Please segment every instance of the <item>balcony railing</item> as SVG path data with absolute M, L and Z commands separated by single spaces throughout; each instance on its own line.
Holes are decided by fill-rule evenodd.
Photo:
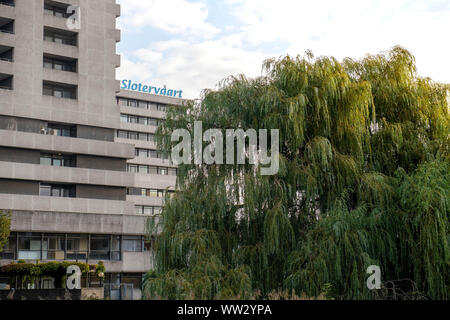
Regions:
M 14 62 L 15 61 L 11 58 L 0 57 L 0 61 Z
M 0 32 L 4 33 L 13 34 L 14 34 L 14 31 L 5 29 L 0 29 Z

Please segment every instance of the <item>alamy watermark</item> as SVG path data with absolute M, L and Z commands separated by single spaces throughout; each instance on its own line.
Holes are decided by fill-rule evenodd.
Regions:
M 173 131 L 171 138 L 171 142 L 177 142 L 181 140 L 172 150 L 171 156 L 172 160 L 175 165 L 186 164 L 194 164 L 198 165 L 205 164 L 209 165 L 216 164 L 241 165 L 246 164 L 246 159 L 248 159 L 248 163 L 259 167 L 261 175 L 274 175 L 278 173 L 279 169 L 279 129 L 274 129 L 270 130 L 270 156 L 268 153 L 268 129 L 260 129 L 258 133 L 253 129 L 249 129 L 245 131 L 241 129 L 225 129 L 225 138 L 222 130 L 218 129 L 209 129 L 203 133 L 202 121 L 194 121 L 194 136 L 193 143 L 190 132 L 186 129 L 177 129 Z M 203 150 L 203 142 L 210 143 Z M 225 163 L 224 160 L 224 142 L 226 147 L 225 150 Z M 248 139 L 248 147 L 246 147 L 246 139 Z M 235 140 L 237 148 L 235 149 Z
M 375 265 L 371 265 L 367 268 L 366 272 L 367 274 L 371 274 L 368 278 L 366 283 L 369 290 L 380 289 L 381 289 L 381 270 L 379 266 Z
M 66 12 L 68 15 L 66 22 L 66 25 L 69 30 L 80 30 L 81 28 L 81 11 L 79 6 L 72 5 L 68 7 Z

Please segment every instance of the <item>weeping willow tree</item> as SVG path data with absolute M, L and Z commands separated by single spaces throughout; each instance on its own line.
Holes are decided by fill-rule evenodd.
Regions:
M 11 215 L 9 212 L 5 212 L 1 210 L 0 211 L 0 253 L 2 252 L 4 247 L 7 243 L 9 238 L 10 233 L 11 219 Z
M 201 100 L 168 109 L 167 121 L 157 130 L 157 144 L 162 151 L 170 152 L 177 142 L 171 142 L 170 135 L 175 129 L 185 128 L 194 136 L 194 121 L 201 121 L 204 129 L 280 129 L 280 169 L 277 175 L 263 176 L 251 164 L 233 165 L 204 165 L 184 164 L 179 167 L 176 196 L 167 200 L 161 216 L 149 221 L 149 235 L 157 235 L 154 249 L 155 268 L 144 280 L 144 292 L 147 298 L 194 299 L 266 298 L 272 291 L 289 290 L 315 297 L 329 287 L 334 298 L 368 298 L 370 294 L 366 286 L 368 265 L 380 265 L 385 280 L 407 278 L 416 282 L 420 289 L 431 298 L 449 298 L 449 189 L 449 86 L 418 77 L 413 56 L 401 47 L 359 60 L 346 59 L 341 63 L 331 57 L 314 57 L 310 51 L 301 57 L 286 57 L 265 61 L 261 78 L 250 79 L 243 76 L 231 77 L 221 82 L 216 90 L 205 90 Z

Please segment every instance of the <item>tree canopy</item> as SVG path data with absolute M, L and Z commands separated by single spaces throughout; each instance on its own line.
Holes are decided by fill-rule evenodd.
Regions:
M 2 252 L 4 247 L 8 241 L 10 233 L 11 217 L 10 213 L 2 212 L 4 211 L 0 210 L 0 252 Z
M 205 90 L 200 100 L 169 108 L 167 121 L 159 127 L 157 134 L 158 147 L 168 153 L 176 143 L 169 141 L 174 129 L 185 128 L 193 133 L 194 121 L 202 121 L 204 129 L 280 129 L 280 169 L 277 175 L 262 176 L 250 165 L 205 165 L 183 164 L 179 166 L 176 196 L 167 200 L 161 216 L 149 221 L 149 234 L 154 235 L 157 228 L 161 229 L 154 244 L 155 270 L 148 274 L 144 283 L 144 293 L 148 298 L 189 299 L 266 298 L 272 291 L 287 290 L 316 297 L 329 288 L 332 297 L 354 299 L 371 297 L 366 285 L 368 265 L 380 265 L 383 280 L 412 279 L 425 295 L 431 298 L 450 298 L 449 201 L 450 182 L 449 129 L 449 86 L 417 75 L 414 57 L 405 48 L 395 47 L 389 51 L 367 56 L 363 60 L 344 59 L 341 63 L 332 57 L 314 57 L 310 51 L 303 56 L 272 59 L 264 63 L 262 76 L 252 79 L 240 75 L 223 80 L 215 90 Z

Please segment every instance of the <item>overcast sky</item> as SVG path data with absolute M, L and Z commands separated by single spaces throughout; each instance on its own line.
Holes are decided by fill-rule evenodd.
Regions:
M 260 76 L 262 63 L 266 58 L 303 54 L 308 49 L 312 50 L 315 56 L 331 55 L 340 60 L 345 57 L 362 58 L 366 53 L 374 54 L 399 44 L 411 51 L 416 57 L 419 74 L 441 82 L 450 83 L 450 36 L 450 0 L 290 0 L 122 0 L 117 0 L 121 5 L 121 16 L 118 21 L 118 26 L 122 31 L 121 41 L 117 47 L 122 59 L 121 66 L 117 73 L 117 78 L 144 82 L 151 86 L 166 86 L 173 89 L 183 89 L 183 98 L 198 98 L 203 88 L 214 88 L 219 81 L 231 75 L 244 74 L 251 77 Z

